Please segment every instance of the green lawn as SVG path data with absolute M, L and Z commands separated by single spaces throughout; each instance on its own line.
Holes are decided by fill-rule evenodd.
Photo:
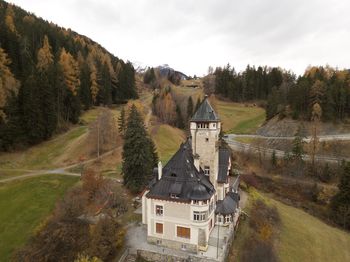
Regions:
M 1 261 L 8 261 L 14 249 L 23 245 L 28 239 L 34 230 L 44 218 L 48 216 L 53 209 L 57 200 L 63 195 L 65 191 L 77 182 L 78 178 L 65 176 L 53 175 L 44 175 L 44 176 L 16 181 L 14 182 L 0 184 L 0 255 Z
M 73 141 L 81 136 L 87 132 L 87 126 L 79 126 L 74 128 L 63 134 L 59 135 L 54 138 L 39 144 L 21 152 L 9 153 L 4 153 L 0 155 L 0 164 L 2 168 L 9 168 L 32 169 L 39 169 L 52 168 L 54 167 L 53 162 L 56 158 L 64 154 L 65 150 L 69 145 Z
M 265 110 L 259 107 L 255 106 L 246 106 L 243 104 L 236 103 L 223 101 L 216 99 L 211 99 L 218 114 L 223 124 L 223 130 L 225 133 L 248 134 L 253 134 L 258 128 L 265 120 Z
M 151 132 L 152 134 L 152 138 L 156 145 L 159 157 L 162 162 L 163 166 L 165 165 L 172 156 L 179 148 L 181 143 L 185 141 L 185 136 L 183 131 L 179 129 L 172 127 L 171 126 L 162 124 L 163 125 L 161 125 L 157 127 L 152 127 L 156 130 Z
M 280 240 L 278 248 L 278 254 L 282 262 L 283 261 L 298 261 L 302 262 L 311 261 L 327 262 L 330 261 L 335 262 L 350 261 L 350 234 L 346 232 L 328 225 L 316 218 L 299 209 L 285 205 L 280 202 L 273 200 L 270 201 L 277 207 L 282 219 L 282 227 L 280 236 Z
M 273 205 L 277 207 L 282 223 L 276 246 L 279 259 L 283 262 L 295 262 L 293 261 L 304 262 L 314 261 L 321 262 L 337 262 L 350 261 L 350 233 L 346 232 L 334 227 L 328 225 L 317 218 L 310 215 L 300 209 L 289 206 L 271 198 L 254 190 L 249 193 L 249 202 L 245 211 L 248 212 L 252 199 L 263 198 L 269 205 Z M 239 226 L 233 248 L 234 257 L 240 262 L 240 251 L 251 230 L 247 221 L 242 221 Z

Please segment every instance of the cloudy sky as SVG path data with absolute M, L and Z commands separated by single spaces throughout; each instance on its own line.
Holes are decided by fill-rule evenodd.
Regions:
M 230 63 L 239 71 L 245 68 L 247 64 L 258 65 L 280 66 L 300 74 L 309 65 L 327 65 L 350 68 L 350 0 L 188 0 L 44 0 L 10 0 L 15 4 L 48 20 L 83 34 L 98 42 L 118 57 L 151 66 L 166 64 L 187 74 L 205 75 L 209 65 L 218 66 Z

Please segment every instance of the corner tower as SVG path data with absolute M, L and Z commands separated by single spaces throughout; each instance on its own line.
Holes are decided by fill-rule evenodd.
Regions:
M 190 121 L 190 128 L 192 140 L 192 149 L 195 160 L 196 166 L 197 168 L 201 167 L 204 171 L 206 175 L 210 176 L 210 180 L 215 187 L 217 181 L 218 167 L 218 146 L 219 136 L 221 128 L 221 123 L 219 118 L 214 110 L 210 104 L 206 96 L 204 100 L 198 109 L 195 113 Z

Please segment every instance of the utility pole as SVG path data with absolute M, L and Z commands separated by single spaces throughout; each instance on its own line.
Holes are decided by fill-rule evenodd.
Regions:
M 219 238 L 220 226 L 218 222 L 218 227 L 217 242 L 217 259 L 219 256 Z
M 97 157 L 99 160 L 100 156 L 100 119 L 98 115 L 97 122 Z

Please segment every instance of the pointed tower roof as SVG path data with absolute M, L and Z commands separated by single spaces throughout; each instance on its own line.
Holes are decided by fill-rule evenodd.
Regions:
M 205 121 L 216 121 L 214 122 L 220 121 L 220 120 L 216 113 L 210 104 L 207 98 L 208 98 L 206 95 L 203 101 L 196 112 L 195 113 L 190 121 L 194 122 Z

